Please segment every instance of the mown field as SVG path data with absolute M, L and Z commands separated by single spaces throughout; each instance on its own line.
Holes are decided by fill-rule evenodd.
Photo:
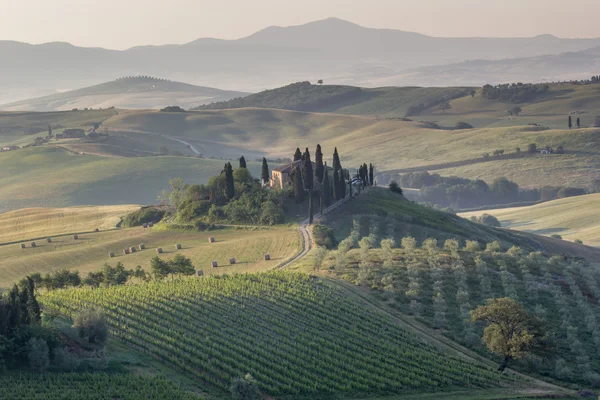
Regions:
M 161 247 L 164 251 L 162 258 L 169 259 L 176 254 L 183 254 L 191 259 L 196 269 L 203 270 L 205 274 L 215 274 L 266 270 L 274 267 L 298 253 L 302 245 L 299 231 L 295 226 L 258 229 L 227 229 L 205 232 L 159 231 L 155 228 L 147 229 L 140 227 L 84 234 L 75 241 L 71 235 L 52 238 L 52 243 L 37 241 L 37 247 L 31 249 L 29 241 L 26 249 L 21 249 L 19 244 L 13 244 L 0 246 L 0 286 L 5 288 L 29 274 L 54 272 L 63 268 L 78 270 L 83 277 L 90 271 L 100 270 L 103 264 L 121 262 L 129 269 L 134 269 L 138 264 L 149 271 L 150 260 L 157 255 L 156 248 Z M 146 249 L 127 255 L 122 254 L 123 248 L 136 247 L 141 243 L 145 243 Z M 211 268 L 211 261 L 218 261 L 219 268 Z M 215 237 L 216 242 L 211 244 L 207 241 L 209 236 Z M 229 265 L 229 258 L 236 258 L 236 265 Z M 270 254 L 272 260 L 264 261 L 264 254 Z M 174 248 L 177 243 L 182 245 L 181 251 Z M 110 251 L 115 253 L 115 258 L 109 258 Z
M 72 233 L 91 232 L 97 229 L 104 231 L 118 227 L 122 217 L 131 212 L 138 210 L 140 206 L 130 205 L 120 206 L 78 207 L 62 208 L 28 208 L 0 214 L 0 244 L 31 239 L 44 238 Z
M 500 220 L 503 227 L 547 236 L 560 235 L 563 239 L 572 241 L 578 239 L 591 246 L 600 246 L 600 194 L 595 194 L 566 198 L 543 203 L 532 206 L 473 212 L 459 214 L 463 217 L 467 218 L 485 213 L 493 215 Z
M 233 377 L 249 372 L 256 378 L 262 391 L 271 396 L 295 395 L 300 396 L 331 395 L 338 393 L 354 394 L 399 393 L 442 391 L 458 387 L 481 388 L 515 385 L 521 379 L 505 374 L 499 374 L 490 366 L 453 356 L 399 328 L 389 316 L 365 307 L 360 301 L 341 290 L 306 275 L 286 272 L 274 272 L 254 275 L 239 275 L 149 283 L 143 286 L 128 286 L 94 290 L 78 289 L 53 291 L 42 296 L 41 300 L 47 308 L 70 316 L 82 307 L 99 306 L 105 310 L 114 335 L 121 341 L 138 346 L 175 365 L 208 384 L 226 391 Z
M 212 176 L 219 174 L 223 170 L 224 160 L 213 160 L 188 157 L 150 157 L 120 158 L 73 154 L 63 149 L 48 147 L 40 147 L 0 153 L 0 212 L 29 207 L 61 207 L 79 205 L 154 204 L 162 190 L 169 188 L 169 178 L 182 177 L 186 183 L 204 183 Z M 260 163 L 249 162 L 248 167 L 255 176 L 260 173 Z

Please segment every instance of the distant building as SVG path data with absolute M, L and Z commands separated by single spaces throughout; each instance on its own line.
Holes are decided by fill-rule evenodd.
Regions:
M 85 137 L 85 131 L 82 129 L 65 129 L 62 134 L 62 138 L 81 138 Z M 57 137 L 58 139 L 58 134 Z
M 302 160 L 298 160 L 290 163 L 277 168 L 272 169 L 269 184 L 270 188 L 277 188 L 281 189 L 287 186 L 292 184 L 292 177 L 291 175 L 295 167 L 301 167 Z M 312 166 L 313 172 L 315 172 L 316 168 L 315 162 L 311 162 Z M 334 169 L 328 166 L 326 170 L 330 172 Z
M 8 151 L 17 150 L 21 147 L 18 146 L 13 145 L 9 146 L 6 146 L 1 149 L 1 151 Z

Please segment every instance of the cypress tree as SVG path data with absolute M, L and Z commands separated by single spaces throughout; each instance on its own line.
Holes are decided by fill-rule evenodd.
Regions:
M 229 162 L 225 164 L 224 173 L 225 171 L 226 195 L 227 199 L 229 200 L 233 199 L 235 194 L 234 189 L 234 185 L 233 170 L 232 166 L 230 162 Z
M 39 304 L 35 296 L 35 285 L 32 279 L 28 276 L 26 277 L 27 283 L 26 289 L 27 293 L 27 301 L 26 306 L 30 324 L 37 324 L 41 323 L 41 312 Z
M 297 148 L 294 154 L 294 156 L 293 161 L 297 161 L 302 159 L 302 154 L 299 148 Z
M 366 163 L 364 163 L 363 166 L 363 173 L 364 177 L 363 182 L 363 188 L 367 186 L 368 185 L 369 177 L 369 169 Z
M 568 118 L 568 126 L 570 130 L 572 127 L 572 118 L 570 115 Z
M 333 197 L 336 201 L 341 199 L 340 186 L 340 182 L 339 171 L 338 169 L 334 169 L 333 180 Z
M 346 181 L 348 177 L 348 170 L 346 170 L 340 169 L 340 183 L 339 181 L 340 187 L 340 191 L 341 199 L 344 199 L 346 196 Z
M 21 311 L 19 303 L 19 293 L 18 286 L 14 285 L 9 294 L 9 307 L 10 309 L 9 314 L 9 318 L 8 329 L 12 332 L 18 328 L 20 324 L 21 320 Z
M 334 148 L 333 159 L 333 166 L 334 170 L 337 169 L 341 170 L 341 165 L 338 152 L 337 149 L 337 147 Z
M 241 156 L 239 160 L 239 168 L 247 168 L 246 160 L 245 160 L 244 156 Z
M 269 169 L 266 158 L 264 157 L 263 156 L 261 175 L 261 179 L 264 185 L 268 183 L 270 178 Z
M 373 186 L 374 184 L 374 166 L 371 162 L 369 165 L 369 176 L 370 186 Z
M 580 128 L 581 124 L 580 126 L 580 118 L 578 117 L 576 121 L 577 128 Z
M 303 155 L 302 170 L 302 176 L 305 188 L 307 190 L 311 193 L 314 186 L 314 176 L 312 164 L 310 154 L 307 147 Z
M 323 176 L 322 191 L 322 197 L 325 208 L 331 205 L 331 187 L 328 173 L 327 172 L 327 165 L 325 162 L 324 169 L 325 167 L 325 172 Z
M 294 194 L 296 203 L 300 203 L 303 202 L 304 198 L 304 184 L 302 178 L 302 174 L 301 170 L 297 165 L 292 172 L 293 176 L 293 180 Z
M 324 168 L 323 163 L 323 155 L 322 150 L 320 144 L 318 144 L 316 148 L 315 157 L 315 174 L 316 178 L 319 183 L 322 183 L 323 179 Z
M 308 195 L 309 205 L 309 224 L 312 224 L 313 222 L 313 203 L 312 198 L 313 200 L 313 195 L 312 191 L 309 191 Z

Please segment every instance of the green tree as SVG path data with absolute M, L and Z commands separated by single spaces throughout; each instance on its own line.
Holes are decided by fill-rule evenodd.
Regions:
M 267 161 L 265 157 L 263 157 L 261 175 L 261 180 L 263 184 L 267 184 L 269 182 L 270 178 L 269 169 Z
M 338 152 L 337 147 L 334 148 L 333 159 L 333 166 L 334 170 L 341 170 L 341 165 L 339 156 Z
M 28 316 L 29 324 L 41 324 L 41 310 L 36 298 L 35 293 L 35 287 L 34 280 L 29 276 L 25 278 L 26 282 L 23 290 L 26 291 L 26 308 Z
M 320 85 L 323 85 L 324 82 L 323 79 L 320 79 L 316 82 Z
M 246 160 L 245 160 L 244 156 L 241 156 L 239 160 L 239 168 L 245 168 L 243 169 L 247 168 Z
M 323 156 L 322 150 L 320 144 L 317 144 L 315 155 L 315 174 L 316 178 L 319 183 L 322 183 L 324 171 Z
M 336 201 L 340 200 L 341 199 L 340 186 L 340 180 L 339 171 L 338 169 L 334 169 L 333 178 L 333 196 Z
M 518 106 L 516 106 L 514 107 L 510 110 L 515 116 L 517 116 L 522 112 L 522 108 Z
M 28 356 L 29 364 L 32 369 L 37 372 L 41 372 L 45 370 L 49 367 L 50 361 L 49 348 L 47 343 L 44 339 L 40 338 L 31 338 L 27 343 Z
M 171 275 L 175 274 L 189 276 L 195 274 L 195 269 L 190 258 L 188 258 L 178 253 L 173 259 L 169 261 L 169 267 Z
M 158 280 L 163 279 L 170 274 L 170 268 L 169 263 L 156 256 L 151 260 L 151 270 L 154 278 Z
M 308 209 L 309 216 L 309 224 L 312 224 L 314 215 L 313 214 L 313 195 L 312 191 L 309 191 L 308 194 L 309 205 L 308 203 L 309 211 Z
M 332 191 L 329 178 L 329 174 L 327 171 L 327 163 L 325 163 L 324 166 L 324 170 L 325 172 L 323 176 L 323 180 L 321 189 L 321 193 L 322 201 L 325 207 L 327 207 L 331 205 L 331 197 Z
M 104 345 L 108 338 L 108 327 L 105 316 L 100 310 L 94 309 L 85 309 L 76 315 L 74 321 L 73 328 L 77 330 L 79 337 L 86 340 L 90 343 Z
M 446 110 L 448 110 L 452 109 L 451 103 L 445 102 L 441 104 L 440 104 L 438 108 L 443 112 L 445 113 Z
M 480 306 L 471 312 L 471 318 L 473 322 L 481 321 L 486 323 L 482 339 L 487 346 L 489 350 L 501 356 L 502 360 L 498 370 L 503 371 L 512 359 L 521 359 L 526 353 L 533 352 L 543 344 L 543 338 L 540 321 L 528 312 L 517 302 L 509 298 L 486 299 L 485 305 Z
M 369 165 L 369 181 L 371 186 L 375 185 L 374 184 L 374 166 L 371 162 Z
M 572 118 L 569 114 L 568 119 L 568 128 L 571 129 L 572 127 Z
M 306 148 L 302 160 L 302 177 L 305 189 L 312 193 L 314 185 L 314 176 L 311 158 L 308 148 Z
M 295 152 L 294 154 L 293 161 L 297 161 L 302 159 L 302 154 L 299 148 L 297 147 Z
M 233 169 L 231 164 L 232 163 L 228 162 L 225 165 L 224 169 L 225 181 L 225 189 L 226 197 L 229 201 L 233 199 L 235 194 L 234 185 Z
M 392 180 L 389 185 L 388 187 L 390 191 L 391 191 L 398 194 L 403 195 L 403 192 L 401 188 L 397 182 L 393 180 Z
M 302 178 L 302 173 L 300 167 L 296 166 L 292 172 L 292 179 L 293 183 L 294 195 L 296 203 L 300 203 L 304 201 L 304 184 Z
M 247 374 L 243 377 L 238 377 L 234 379 L 230 387 L 230 391 L 232 396 L 232 400 L 260 400 L 261 394 L 256 381 L 250 374 Z
M 576 124 L 577 128 L 580 128 L 581 127 L 580 120 L 579 116 L 576 120 Z
M 52 131 L 53 133 L 51 125 L 48 125 L 48 136 L 51 137 L 52 137 Z

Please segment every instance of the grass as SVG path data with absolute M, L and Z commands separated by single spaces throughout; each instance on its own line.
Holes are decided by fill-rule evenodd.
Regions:
M 90 232 L 96 229 L 107 230 L 116 228 L 120 224 L 122 216 L 139 209 L 139 206 L 126 205 L 121 206 L 76 207 L 64 208 L 36 208 L 22 209 L 6 213 L 0 215 L 0 244 L 10 242 L 43 238 L 81 232 Z
M 177 253 L 190 257 L 196 269 L 203 270 L 205 274 L 245 273 L 271 269 L 299 252 L 302 243 L 297 227 L 279 227 L 259 229 L 226 229 L 208 232 L 157 231 L 153 228 L 147 229 L 138 227 L 79 235 L 79 240 L 74 240 L 71 236 L 55 237 L 51 243 L 39 242 L 36 248 L 21 249 L 18 244 L 0 246 L 0 286 L 5 288 L 29 274 L 37 272 L 44 274 L 64 268 L 78 270 L 83 277 L 90 271 L 97 271 L 106 263 L 122 262 L 128 270 L 140 265 L 149 271 L 150 260 L 157 255 L 155 249 L 161 247 L 165 251 L 161 258 L 170 259 Z M 122 249 L 138 245 L 143 242 L 147 249 L 127 255 L 122 255 Z M 208 244 L 208 236 L 216 237 L 216 243 Z M 219 268 L 211 268 L 211 261 L 218 261 Z M 231 257 L 236 257 L 236 265 L 228 265 Z M 271 261 L 264 261 L 264 254 L 271 254 Z M 175 250 L 176 243 L 182 244 L 182 250 Z M 109 258 L 109 252 L 114 252 L 117 257 Z
M 563 239 L 571 241 L 578 239 L 591 246 L 600 246 L 600 193 L 574 197 L 550 201 L 532 206 L 473 212 L 460 214 L 464 219 L 486 213 L 493 215 L 499 219 L 503 227 L 548 236 L 559 234 Z
M 88 155 L 73 154 L 63 149 L 50 147 L 40 147 L 0 153 L 0 213 L 26 207 L 63 207 L 77 205 L 101 205 L 146 204 L 155 203 L 162 190 L 169 188 L 169 178 L 180 177 L 188 183 L 204 183 L 212 176 L 219 174 L 223 167 L 224 161 L 183 157 L 155 157 L 113 158 Z M 248 168 L 257 177 L 260 172 L 260 163 L 248 162 Z

